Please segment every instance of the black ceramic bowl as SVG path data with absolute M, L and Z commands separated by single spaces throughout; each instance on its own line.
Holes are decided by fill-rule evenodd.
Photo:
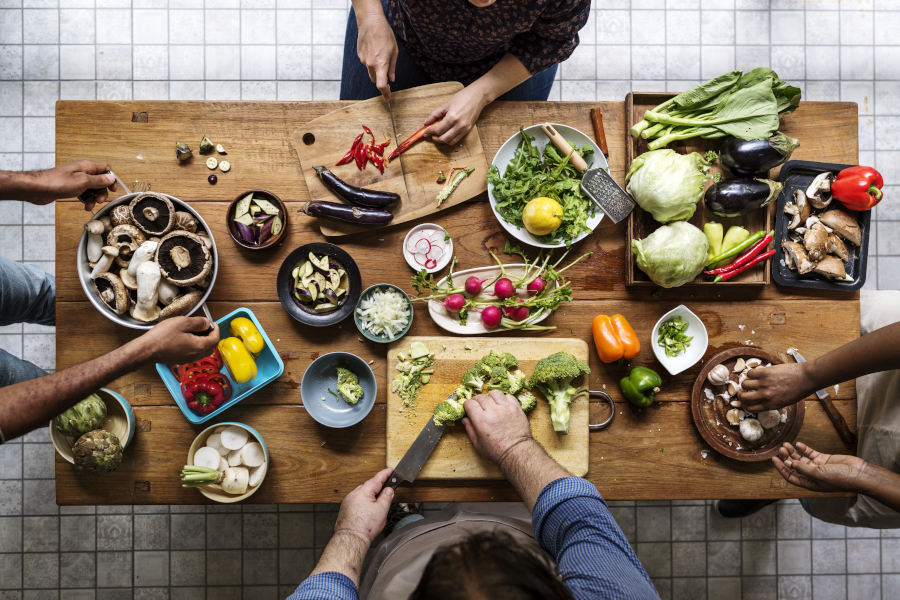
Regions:
M 357 264 L 347 252 L 336 245 L 324 242 L 313 242 L 297 248 L 286 257 L 279 270 L 277 278 L 277 289 L 280 302 L 287 313 L 298 322 L 317 327 L 329 326 L 341 322 L 353 312 L 362 290 L 361 276 Z M 326 255 L 342 265 L 347 272 L 349 286 L 343 304 L 331 312 L 321 313 L 315 311 L 297 300 L 292 293 L 294 284 L 291 273 L 296 266 L 306 260 L 310 252 L 319 255 Z

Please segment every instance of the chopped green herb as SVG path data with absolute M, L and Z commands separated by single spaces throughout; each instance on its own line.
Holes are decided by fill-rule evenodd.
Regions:
M 657 342 L 659 346 L 665 349 L 667 356 L 674 357 L 685 352 L 694 337 L 684 334 L 689 324 L 680 316 L 676 316 L 662 323 L 659 329 Z

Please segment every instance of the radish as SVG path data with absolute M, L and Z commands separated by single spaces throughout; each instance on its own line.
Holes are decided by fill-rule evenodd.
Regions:
M 266 466 L 264 463 L 256 467 L 251 469 L 249 476 L 249 483 L 250 487 L 254 487 L 260 483 L 266 471 Z
M 488 329 L 494 329 L 499 326 L 502 317 L 501 310 L 497 307 L 492 305 L 484 308 L 481 312 L 481 319 L 484 326 Z
M 503 277 L 496 282 L 494 286 L 494 294 L 497 298 L 504 299 L 514 296 L 516 293 L 515 289 L 510 279 Z
M 250 442 L 243 447 L 240 451 L 241 459 L 241 463 L 249 467 L 257 467 L 261 465 L 265 462 L 265 454 L 260 444 L 256 442 Z
M 522 321 L 527 318 L 530 313 L 530 309 L 525 306 L 508 306 L 503 308 L 503 313 L 512 320 L 517 322 Z M 515 302 L 518 303 L 524 302 L 520 299 L 516 299 Z
M 546 282 L 539 276 L 538 276 L 528 284 L 527 289 L 528 295 L 531 296 L 539 294 L 544 291 L 546 286 Z
M 221 432 L 221 443 L 227 450 L 238 450 L 246 444 L 249 436 L 248 432 L 243 428 L 235 426 L 229 426 Z
M 465 283 L 465 289 L 466 293 L 472 296 L 476 296 L 480 294 L 483 288 L 483 283 L 488 280 L 486 279 L 479 278 L 475 276 L 470 276 Z
M 241 456 L 241 449 L 231 451 L 226 458 L 229 466 L 233 467 L 241 464 L 242 457 Z
M 194 452 L 193 463 L 196 466 L 200 466 L 218 470 L 220 464 L 220 459 L 221 457 L 215 449 L 210 447 L 203 447 Z
M 221 455 L 225 455 L 230 451 L 224 447 L 221 442 L 221 434 L 217 433 L 213 433 L 208 437 L 206 442 L 206 446 L 214 449 Z
M 229 467 L 227 460 L 224 456 L 220 456 L 220 460 L 218 469 L 216 470 L 223 472 Z
M 224 471 L 221 483 L 222 490 L 230 494 L 244 494 L 247 490 L 249 479 L 249 472 L 247 468 L 243 467 L 230 467 Z
M 443 304 L 446 309 L 450 312 L 457 313 L 465 306 L 466 301 L 464 297 L 460 294 L 451 294 L 444 300 Z

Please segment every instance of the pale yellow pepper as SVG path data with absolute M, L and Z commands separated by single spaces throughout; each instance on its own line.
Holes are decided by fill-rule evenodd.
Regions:
M 230 323 L 230 331 L 232 335 L 240 338 L 243 342 L 249 352 L 255 356 L 259 354 L 265 347 L 265 343 L 264 339 L 255 325 L 250 319 L 243 317 L 234 318 Z
M 257 367 L 253 358 L 244 343 L 238 337 L 229 337 L 219 341 L 218 348 L 224 363 L 228 369 L 233 380 L 238 383 L 242 383 L 253 379 L 257 374 Z

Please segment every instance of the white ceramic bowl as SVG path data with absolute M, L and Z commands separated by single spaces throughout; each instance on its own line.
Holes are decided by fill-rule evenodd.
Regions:
M 541 241 L 524 228 L 520 228 L 506 221 L 496 209 L 497 201 L 493 194 L 493 184 L 488 183 L 487 189 L 491 208 L 498 221 L 507 233 L 518 240 L 531 246 L 545 248 L 558 248 L 566 246 L 563 242 L 549 244 Z M 576 129 L 565 125 L 553 123 L 552 126 L 569 142 L 579 147 L 588 144 L 595 148 L 588 169 L 603 167 L 608 171 L 608 162 L 593 139 Z M 497 167 L 502 177 L 507 166 L 512 160 L 515 154 L 516 148 L 521 140 L 521 136 L 518 131 L 502 145 L 493 159 L 491 164 Z M 525 128 L 525 133 L 535 138 L 532 143 L 542 152 L 549 139 L 540 128 L 543 123 Z M 604 217 L 603 212 L 596 205 L 594 215 L 585 222 L 591 233 L 598 225 Z M 578 242 L 590 233 L 582 233 L 572 243 Z
M 686 370 L 698 362 L 704 355 L 708 347 L 708 333 L 703 323 L 698 316 L 683 305 L 679 305 L 666 313 L 657 321 L 653 328 L 650 341 L 655 357 L 672 376 L 676 375 Z M 685 352 L 674 357 L 667 356 L 664 348 L 657 343 L 659 329 L 664 322 L 676 316 L 681 316 L 688 324 L 685 335 L 694 337 Z
M 403 241 L 403 255 L 407 263 L 413 270 L 417 272 L 424 269 L 429 273 L 435 273 L 446 267 L 449 263 L 453 254 L 453 242 L 442 226 L 432 223 L 423 223 L 412 228 L 406 235 Z M 416 263 L 413 252 L 409 250 L 408 246 L 410 239 L 415 233 L 426 229 L 430 230 L 432 229 L 440 231 L 440 235 L 446 237 L 444 254 L 436 261 L 436 265 L 430 269 Z

